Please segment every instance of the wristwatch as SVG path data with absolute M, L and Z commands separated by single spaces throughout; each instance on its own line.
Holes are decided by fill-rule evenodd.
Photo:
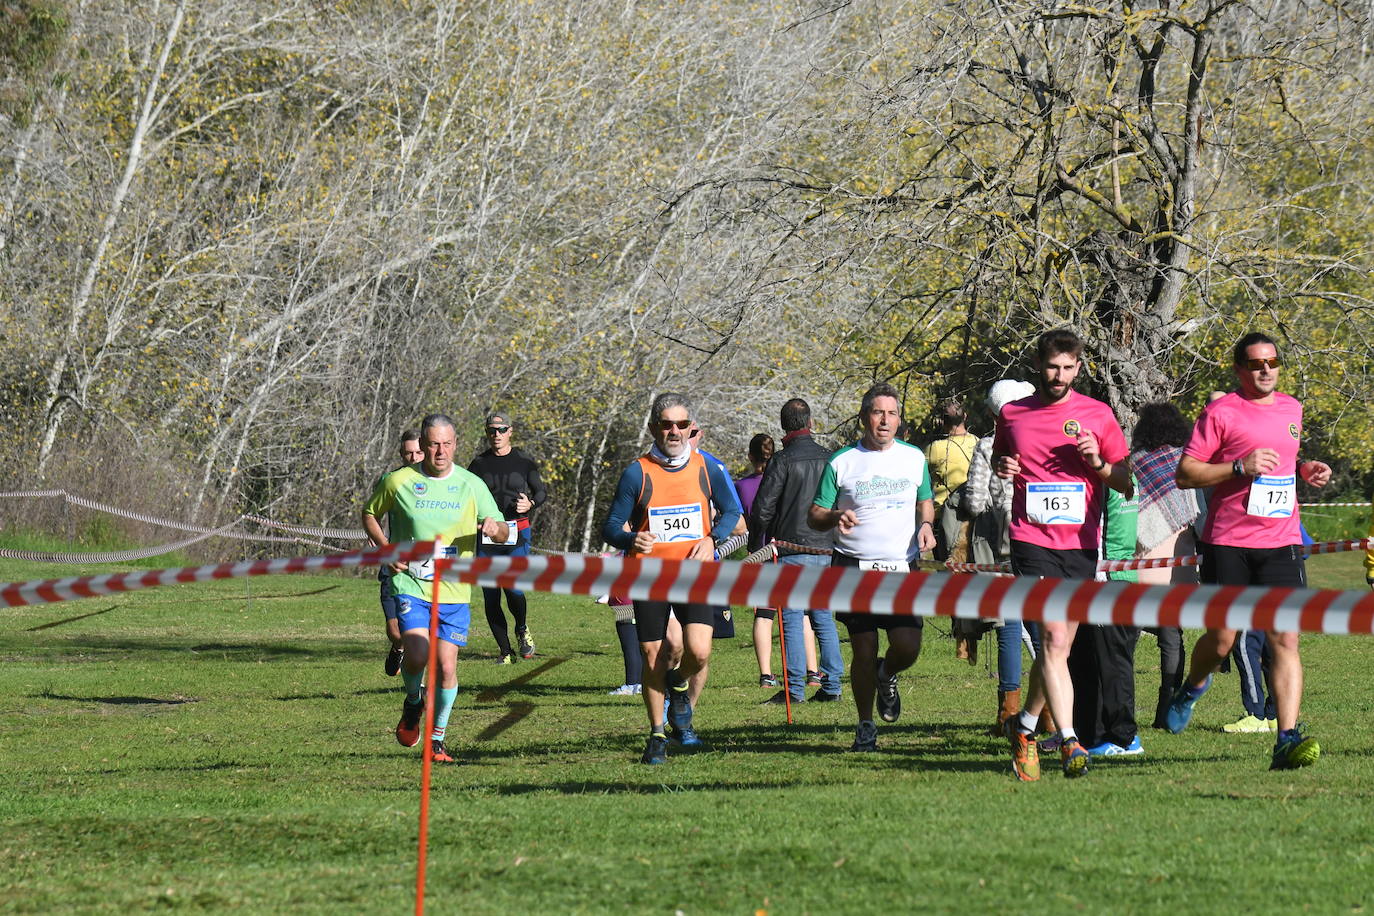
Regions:
M 1232 461 L 1232 472 L 1233 476 L 1244 476 L 1244 471 L 1242 462 L 1239 458 Z

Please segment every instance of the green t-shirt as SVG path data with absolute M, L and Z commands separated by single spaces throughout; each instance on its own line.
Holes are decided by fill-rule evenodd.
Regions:
M 1134 498 L 1129 499 L 1108 486 L 1105 513 L 1106 521 L 1104 535 L 1104 559 L 1111 560 L 1133 559 L 1135 555 L 1137 535 L 1138 501 Z M 1138 582 L 1138 572 L 1133 570 L 1108 572 L 1108 580 Z M 1133 492 L 1138 492 L 1139 488 L 1133 477 Z
M 390 537 L 394 542 L 419 541 L 441 538 L 447 554 L 452 557 L 471 557 L 475 554 L 478 520 L 490 517 L 500 519 L 501 513 L 484 482 L 474 474 L 455 466 L 445 478 L 428 477 L 422 470 L 422 464 L 402 468 L 385 475 L 378 483 L 365 507 L 366 512 L 376 518 L 389 515 Z M 398 593 L 430 600 L 432 596 L 432 561 L 411 561 L 408 570 L 393 576 L 393 588 Z M 440 601 L 445 604 L 469 602 L 471 588 L 453 575 L 445 575 L 440 582 Z

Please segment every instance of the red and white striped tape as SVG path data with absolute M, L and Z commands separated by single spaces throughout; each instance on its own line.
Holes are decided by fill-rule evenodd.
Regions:
M 1109 572 L 1199 565 L 1199 558 L 1195 555 L 1181 557 L 1117 560 L 1106 560 L 1098 562 L 1098 571 Z M 1011 573 L 1010 564 L 953 563 L 930 560 L 923 560 L 919 562 L 929 568 L 941 568 L 960 573 Z M 1323 542 L 1305 546 L 1303 550 L 1306 555 L 1316 554 L 1368 550 L 1374 539 L 1366 539 Z M 782 546 L 794 549 L 801 547 L 783 542 L 773 542 Z M 800 548 L 807 552 L 820 553 L 825 552 L 814 548 Z
M 1300 507 L 1305 509 L 1312 508 L 1341 507 L 1367 507 L 1371 506 L 1371 502 L 1370 501 L 1359 502 L 1299 503 Z
M 466 558 L 438 563 L 464 581 L 484 586 L 581 595 L 616 594 L 634 599 L 761 607 L 813 607 L 845 612 L 995 619 L 1000 618 L 1143 626 L 1173 626 L 1339 633 L 1374 633 L 1374 592 L 1248 588 L 1191 585 L 1149 586 L 1132 583 L 883 572 L 837 567 L 819 568 L 772 564 L 713 563 L 575 555 L 544 556 Z M 419 542 L 325 557 L 305 557 L 0 585 L 0 604 L 21 606 L 100 596 L 171 584 L 366 565 L 433 555 L 433 542 Z
M 0 605 L 17 606 L 41 604 L 116 594 L 166 585 L 275 574 L 314 571 L 356 566 L 368 566 L 397 561 L 432 557 L 435 543 L 430 541 L 397 544 L 384 548 L 318 557 L 298 557 L 125 573 L 43 580 L 0 585 Z

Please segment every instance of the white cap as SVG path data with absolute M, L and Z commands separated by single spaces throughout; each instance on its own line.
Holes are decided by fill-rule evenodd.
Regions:
M 987 406 L 996 415 L 1000 415 L 1001 410 L 1006 404 L 1032 395 L 1035 391 L 1034 385 L 1028 382 L 1011 379 L 1001 379 L 991 386 L 986 402 Z

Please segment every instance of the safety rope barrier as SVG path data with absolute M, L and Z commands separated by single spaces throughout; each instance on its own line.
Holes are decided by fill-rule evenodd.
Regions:
M 219 534 L 223 531 L 211 531 L 176 542 L 149 547 L 110 552 L 88 553 L 68 553 L 33 551 L 4 548 L 0 548 L 0 558 L 13 559 L 35 562 L 66 564 L 109 563 L 122 563 L 145 559 L 174 552 Z
M 253 514 L 240 515 L 224 528 L 230 528 L 244 521 L 297 536 L 284 537 L 229 531 L 163 518 L 112 506 L 58 489 L 44 490 L 0 492 L 0 498 L 61 498 L 69 504 L 90 510 L 148 524 L 209 536 L 214 535 L 248 541 L 286 543 L 314 543 L 300 540 L 300 537 L 325 538 L 340 540 L 367 540 L 365 530 L 294 525 L 278 522 Z
M 888 572 L 841 567 L 807 567 L 768 563 L 704 562 L 572 555 L 543 556 L 459 558 L 452 561 L 452 569 L 461 581 L 486 587 L 582 595 L 616 594 L 632 599 L 715 605 L 827 608 L 839 612 L 988 619 L 1010 618 L 1102 624 L 1346 633 L 1374 633 L 1374 592 L 1196 585 L 1146 585 L 1116 581 L 1078 581 L 1024 577 L 953 576 L 922 572 Z M 302 557 L 28 582 L 0 585 L 0 604 L 22 606 L 123 593 L 157 586 L 269 574 L 313 571 L 415 559 L 432 555 L 433 542 L 419 542 L 329 556 Z

